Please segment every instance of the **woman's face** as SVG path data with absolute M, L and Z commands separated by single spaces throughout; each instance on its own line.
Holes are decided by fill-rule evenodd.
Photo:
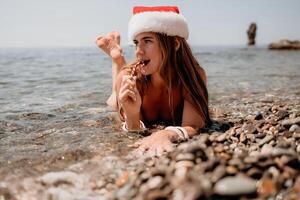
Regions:
M 136 46 L 135 52 L 137 59 L 145 61 L 145 65 L 141 68 L 141 73 L 144 75 L 149 75 L 154 73 L 159 72 L 159 69 L 162 62 L 162 55 L 160 47 L 159 42 L 155 33 L 147 32 L 146 32 L 138 34 L 134 39 L 134 42 Z

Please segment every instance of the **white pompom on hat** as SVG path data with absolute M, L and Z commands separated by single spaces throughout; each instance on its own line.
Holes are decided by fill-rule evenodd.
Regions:
M 188 27 L 186 20 L 183 15 L 180 14 L 178 7 L 174 6 L 165 6 L 149 7 L 137 6 L 133 8 L 133 15 L 129 21 L 128 32 L 129 41 L 133 41 L 134 37 L 140 33 L 145 32 L 154 32 L 163 33 L 170 36 L 179 36 L 183 38 L 188 39 L 189 32 Z

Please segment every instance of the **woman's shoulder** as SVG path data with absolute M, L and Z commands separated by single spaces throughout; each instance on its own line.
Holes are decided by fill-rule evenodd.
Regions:
M 207 86 L 207 79 L 205 70 L 200 66 L 196 68 L 197 75 L 201 78 L 205 85 Z M 190 97 L 190 93 L 187 88 L 182 88 L 182 91 L 185 98 L 189 98 Z
M 207 79 L 205 70 L 204 70 L 200 65 L 197 69 L 198 74 L 204 82 L 205 84 L 206 86 L 207 84 Z

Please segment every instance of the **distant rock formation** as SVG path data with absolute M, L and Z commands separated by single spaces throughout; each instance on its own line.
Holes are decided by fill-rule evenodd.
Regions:
M 256 33 L 257 28 L 256 23 L 251 23 L 249 27 L 247 32 L 248 38 L 248 45 L 255 45 L 255 41 Z
M 272 50 L 300 50 L 300 41 L 296 40 L 293 41 L 285 39 L 283 40 L 278 41 L 280 42 L 274 43 L 269 44 L 268 48 Z

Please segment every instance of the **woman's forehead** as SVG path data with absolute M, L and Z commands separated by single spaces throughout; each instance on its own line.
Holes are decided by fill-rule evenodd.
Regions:
M 155 33 L 151 32 L 143 32 L 138 34 L 137 34 L 134 39 L 135 40 L 140 40 L 146 38 L 150 38 L 148 37 L 152 38 L 156 38 L 156 37 Z

